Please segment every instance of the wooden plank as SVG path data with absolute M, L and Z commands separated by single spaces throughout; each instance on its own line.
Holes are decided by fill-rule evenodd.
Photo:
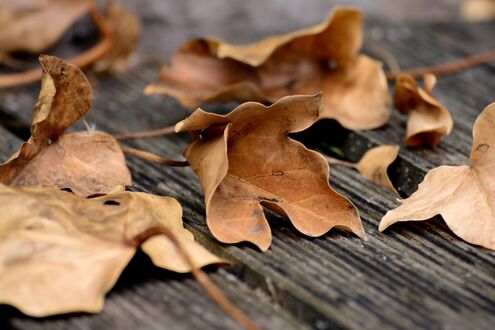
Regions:
M 248 245 L 228 246 L 216 244 L 204 225 L 203 201 L 198 183 L 189 169 L 166 168 L 134 159 L 129 159 L 137 189 L 176 196 L 184 206 L 186 222 L 197 238 L 214 250 L 239 262 L 227 271 L 237 279 L 262 290 L 298 319 L 315 328 L 345 327 L 356 328 L 491 328 L 495 314 L 494 253 L 471 246 L 454 237 L 440 219 L 422 223 L 397 225 L 386 234 L 376 233 L 377 223 L 385 211 L 397 205 L 392 194 L 366 181 L 350 170 L 336 168 L 332 173 L 332 180 L 337 189 L 351 198 L 361 211 L 370 240 L 365 242 L 346 234 L 334 232 L 317 239 L 302 237 L 290 227 L 287 220 L 274 215 L 269 216 L 274 226 L 274 241 L 271 249 L 263 255 Z M 403 150 L 395 169 L 396 183 L 400 176 L 402 192 L 410 193 L 426 170 L 441 163 L 465 161 L 470 147 L 470 130 L 475 117 L 482 107 L 476 107 L 490 96 L 494 82 L 490 79 L 491 65 L 440 80 L 439 96 L 453 111 L 457 126 L 452 136 L 445 139 L 435 151 Z M 159 65 L 152 64 L 138 68 L 126 76 L 98 80 L 97 99 L 88 120 L 104 130 L 118 132 L 159 127 L 173 123 L 182 118 L 186 113 L 173 99 L 161 97 L 142 97 L 140 90 L 155 77 Z M 451 25 L 437 25 L 423 27 L 409 26 L 414 32 L 407 40 L 383 42 L 405 66 L 415 66 L 444 60 L 461 53 L 464 47 L 443 36 Z M 300 138 L 324 151 L 330 145 L 342 146 L 348 158 L 355 159 L 372 144 L 400 142 L 403 136 L 405 119 L 394 114 L 391 123 L 384 129 L 362 133 L 341 132 L 342 142 L 323 134 L 336 127 L 324 122 Z M 140 303 L 124 309 L 129 315 L 124 323 L 115 323 L 120 316 L 118 311 L 99 322 L 97 315 L 76 320 L 83 325 L 117 325 L 127 329 L 137 325 L 153 328 L 170 316 L 170 305 L 157 305 L 155 293 L 169 290 L 151 281 L 144 280 L 152 301 L 141 299 Z M 9 93 L 12 101 L 5 101 L 5 93 L 0 95 L 3 110 L 20 118 L 28 118 L 36 91 L 32 88 L 21 88 Z M 134 142 L 130 145 L 156 152 L 172 158 L 179 154 L 188 141 L 186 136 Z M 475 26 L 467 35 L 479 38 L 471 44 L 490 43 Z M 64 318 L 49 321 L 51 326 L 68 327 L 72 321 Z M 137 285 L 124 301 L 145 297 L 140 295 L 141 285 Z M 29 324 L 15 324 L 23 329 L 46 325 L 28 320 Z M 147 322 L 137 315 L 141 305 L 145 306 Z M 224 111 L 230 106 L 210 106 L 211 111 Z M 458 97 L 470 91 L 473 97 Z M 151 320 L 161 314 L 163 318 L 158 321 Z M 396 24 L 384 28 L 397 29 Z M 481 31 L 485 31 L 487 25 L 481 25 Z

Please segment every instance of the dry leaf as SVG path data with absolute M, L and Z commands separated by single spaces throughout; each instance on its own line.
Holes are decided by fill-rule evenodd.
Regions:
M 78 311 L 97 312 L 102 309 L 105 294 L 111 289 L 136 250 L 133 238 L 151 228 L 165 227 L 178 241 L 197 267 L 223 262 L 194 241 L 192 234 L 182 226 L 182 210 L 176 199 L 142 193 L 122 192 L 91 199 L 78 197 L 68 192 L 43 188 L 16 188 L 0 185 L 0 209 L 4 210 L 0 217 L 0 303 L 12 305 L 26 314 L 37 317 Z M 158 267 L 178 272 L 190 272 L 191 266 L 168 237 L 161 235 L 146 239 L 141 247 Z
M 54 143 L 49 146 L 23 168 L 23 169 L 10 184 L 16 186 L 31 186 L 69 188 L 76 194 L 82 196 L 88 196 L 107 193 L 118 185 L 131 185 L 131 178 L 124 156 L 118 143 L 112 136 L 101 132 L 87 131 L 74 133 L 64 134 Z
M 14 185 L 54 186 L 60 188 L 69 188 L 77 194 L 85 196 L 107 193 L 116 185 L 126 186 L 131 184 L 131 178 L 121 148 L 112 136 L 101 132 L 85 132 L 63 135 L 64 131 L 73 123 L 83 116 L 89 109 L 92 97 L 92 89 L 84 74 L 76 67 L 69 64 L 58 58 L 44 55 L 39 58 L 43 69 L 43 74 L 40 94 L 34 109 L 31 130 L 31 136 L 9 160 L 0 166 L 0 183 Z
M 135 14 L 119 5 L 118 3 L 111 1 L 108 5 L 106 19 L 108 25 L 112 33 L 112 47 L 105 55 L 94 64 L 93 68 L 99 72 L 105 71 L 115 73 L 121 73 L 127 71 L 129 66 L 129 62 L 134 52 L 140 37 L 141 29 L 140 19 Z
M 321 91 L 325 92 L 324 105 L 319 117 L 335 119 L 345 127 L 351 129 L 369 129 L 381 126 L 388 121 L 390 110 L 386 79 L 380 63 L 366 56 L 357 54 L 362 43 L 362 19 L 360 11 L 347 8 L 337 7 L 325 22 L 303 30 L 268 38 L 253 44 L 242 46 L 232 45 L 213 38 L 196 39 L 185 44 L 172 56 L 170 65 L 162 67 L 158 81 L 146 88 L 146 93 L 163 93 L 176 97 L 184 106 L 193 107 L 203 102 L 225 101 L 230 99 L 264 101 L 274 102 L 281 97 L 296 94 L 311 94 Z
M 399 146 L 393 145 L 382 145 L 368 150 L 356 165 L 356 168 L 360 174 L 372 181 L 398 194 L 389 177 L 388 178 L 387 169 L 395 160 L 399 152 Z
M 199 178 L 205 195 L 206 213 L 208 226 L 215 237 L 224 243 L 252 242 L 262 250 L 267 250 L 271 243 L 271 230 L 263 212 L 263 205 L 288 217 L 299 231 L 309 236 L 321 236 L 336 226 L 347 229 L 364 238 L 365 234 L 356 207 L 347 199 L 333 190 L 329 184 L 329 168 L 325 158 L 316 152 L 309 150 L 300 143 L 289 138 L 287 134 L 304 130 L 313 124 L 317 119 L 322 106 L 322 94 L 312 96 L 291 96 L 283 98 L 269 107 L 253 102 L 244 103 L 225 116 L 208 113 L 198 109 L 189 117 L 176 125 L 176 132 L 189 131 L 193 133 L 194 142 L 188 146 L 184 154 Z
M 495 19 L 495 0 L 464 0 L 461 2 L 460 11 L 461 17 L 465 20 L 470 22 L 474 22 L 487 21 Z
M 400 221 L 420 221 L 429 219 L 436 215 L 441 215 L 450 229 L 458 236 L 467 242 L 495 250 L 495 182 L 493 172 L 495 165 L 495 152 L 493 147 L 495 142 L 495 102 L 482 112 L 474 124 L 473 133 L 473 145 L 470 157 L 471 161 L 471 166 L 441 166 L 429 171 L 415 193 L 403 201 L 401 206 L 388 212 L 380 222 L 379 230 L 383 231 L 389 226 Z
M 39 53 L 45 50 L 54 44 L 73 23 L 88 11 L 93 4 L 92 0 L 26 0 L 22 1 L 0 0 L 0 53 L 8 53 L 20 51 L 35 53 Z
M 408 114 L 409 116 L 407 124 L 406 145 L 412 147 L 418 147 L 422 145 L 427 145 L 433 147 L 439 143 L 443 135 L 450 134 L 453 127 L 453 120 L 448 110 L 431 95 L 432 90 L 436 82 L 435 76 L 431 74 L 425 74 L 424 79 L 425 89 L 418 87 L 413 77 L 404 73 L 398 77 L 396 82 L 395 99 L 395 105 L 400 112 Z

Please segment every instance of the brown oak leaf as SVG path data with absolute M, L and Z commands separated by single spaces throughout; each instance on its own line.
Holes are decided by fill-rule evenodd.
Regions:
M 248 102 L 241 105 L 227 115 L 217 115 L 198 109 L 189 117 L 176 125 L 176 132 L 191 131 L 195 141 L 185 149 L 185 156 L 199 177 L 205 196 L 207 224 L 214 236 L 224 243 L 251 242 L 264 251 L 268 249 L 271 243 L 271 231 L 263 211 L 264 206 L 288 217 L 297 229 L 306 235 L 316 237 L 324 234 L 336 226 L 347 229 L 364 238 L 365 234 L 357 209 L 348 199 L 334 191 L 329 184 L 329 169 L 327 161 L 319 153 L 309 150 L 300 143 L 288 137 L 289 133 L 301 131 L 312 125 L 317 119 L 322 108 L 322 94 L 312 96 L 293 96 L 285 97 L 268 107 L 256 102 Z
M 0 183 L 11 185 L 28 186 L 52 186 L 60 188 L 69 188 L 78 195 L 87 196 L 106 193 L 116 186 L 126 186 L 131 184 L 131 177 L 120 146 L 114 138 L 106 133 L 89 131 L 67 134 L 63 134 L 66 129 L 85 114 L 89 109 L 92 98 L 92 89 L 84 74 L 76 67 L 65 62 L 55 57 L 42 55 L 40 61 L 43 69 L 43 73 L 40 93 L 34 109 L 31 127 L 31 136 L 11 158 L 0 166 Z
M 415 193 L 403 201 L 399 207 L 388 212 L 382 219 L 379 226 L 380 232 L 398 221 L 420 221 L 429 219 L 436 215 L 441 215 L 448 226 L 455 234 L 467 242 L 495 250 L 495 182 L 493 172 L 495 165 L 495 102 L 486 108 L 478 117 L 473 127 L 473 145 L 470 157 L 471 164 L 462 166 L 440 166 L 429 171 Z
M 108 52 L 93 65 L 93 69 L 98 72 L 122 73 L 128 70 L 130 60 L 134 52 L 140 37 L 141 29 L 140 19 L 132 12 L 119 5 L 116 1 L 109 2 L 105 19 L 112 34 L 112 46 Z
M 75 21 L 88 12 L 93 4 L 93 0 L 32 0 L 22 1 L 0 0 L 0 53 L 8 53 L 20 51 L 35 53 L 39 53 L 52 46 Z
M 453 120 L 448 110 L 431 95 L 432 91 L 436 83 L 436 76 L 427 73 L 424 77 L 424 82 L 425 90 L 419 87 L 413 77 L 407 74 L 403 74 L 398 77 L 396 82 L 395 97 L 395 105 L 400 112 L 408 115 L 406 138 L 406 145 L 412 147 L 418 147 L 422 145 L 433 147 L 439 143 L 443 135 L 450 134 L 453 127 Z
M 182 226 L 182 210 L 179 203 L 173 198 L 134 192 L 119 192 L 92 199 L 81 198 L 68 192 L 46 188 L 17 188 L 0 185 L 0 209 L 4 210 L 0 216 L 0 303 L 13 305 L 25 314 L 38 317 L 79 311 L 97 312 L 102 309 L 105 295 L 113 286 L 141 243 L 141 249 L 148 255 L 156 266 L 177 272 L 191 272 L 191 266 L 182 253 L 187 253 L 195 267 L 224 262 L 195 242 L 192 234 Z M 165 228 L 181 246 L 182 252 L 169 236 L 153 235 L 141 242 L 133 239 L 153 228 Z
M 387 84 L 381 63 L 358 53 L 362 43 L 362 16 L 360 11 L 348 8 L 337 7 L 326 21 L 312 27 L 298 31 L 268 38 L 253 44 L 241 46 L 225 43 L 217 39 L 209 38 L 195 39 L 184 44 L 172 57 L 169 64 L 162 68 L 157 82 L 148 86 L 144 92 L 167 94 L 177 98 L 184 106 L 194 107 L 203 102 L 212 102 L 236 99 L 242 101 L 263 101 L 274 102 L 284 96 L 298 94 L 312 94 L 324 91 L 324 104 L 319 119 L 327 118 L 336 119 L 340 124 L 349 129 L 370 129 L 382 126 L 387 122 L 390 114 Z

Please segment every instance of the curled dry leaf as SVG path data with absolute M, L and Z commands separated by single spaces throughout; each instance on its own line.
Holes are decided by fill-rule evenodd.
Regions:
M 381 145 L 367 151 L 356 165 L 356 168 L 360 174 L 372 181 L 398 194 L 387 173 L 387 168 L 396 160 L 400 148 L 396 145 Z
M 365 234 L 356 207 L 347 199 L 333 190 L 329 184 L 329 170 L 327 161 L 319 153 L 309 150 L 300 143 L 287 137 L 289 133 L 301 131 L 312 125 L 317 119 L 322 106 L 322 94 L 312 96 L 292 96 L 283 98 L 269 107 L 253 102 L 244 103 L 227 115 L 217 115 L 198 109 L 189 117 L 176 125 L 176 132 L 188 131 L 193 133 L 194 141 L 185 151 L 185 156 L 199 177 L 205 196 L 207 223 L 214 236 L 219 240 L 226 243 L 236 243 L 242 241 L 252 242 L 262 250 L 266 250 L 270 246 L 272 237 L 270 228 L 263 211 L 262 205 L 288 217 L 299 231 L 310 236 L 321 236 L 337 225 L 347 229 L 364 238 Z
M 427 145 L 433 147 L 439 143 L 443 135 L 450 134 L 453 127 L 453 120 L 448 110 L 431 95 L 432 90 L 436 82 L 435 76 L 427 73 L 424 77 L 424 83 L 425 89 L 419 88 L 412 76 L 404 74 L 398 77 L 396 82 L 395 97 L 395 105 L 400 112 L 408 114 L 409 116 L 407 124 L 406 141 L 406 145 L 412 147 L 418 147 L 422 145 Z
M 111 1 L 108 5 L 106 16 L 106 21 L 112 34 L 112 46 L 108 52 L 93 65 L 94 70 L 100 72 L 105 71 L 115 73 L 119 73 L 127 71 L 130 60 L 138 43 L 141 31 L 141 24 L 139 19 L 135 14 L 119 5 L 118 3 Z
M 22 51 L 34 53 L 39 53 L 45 50 L 54 44 L 73 23 L 87 12 L 93 4 L 93 0 L 28 0 L 22 1 L 0 0 L 0 53 L 9 53 L 18 51 Z
M 92 98 L 92 89 L 84 74 L 77 68 L 55 57 L 41 55 L 40 60 L 43 70 L 41 90 L 33 112 L 33 117 L 31 127 L 31 136 L 11 158 L 0 166 L 0 183 L 11 185 L 28 186 L 52 186 L 60 188 L 69 188 L 77 194 L 84 196 L 107 193 L 117 185 L 126 186 L 131 184 L 131 177 L 120 146 L 112 136 L 101 132 L 82 132 L 63 135 L 64 131 L 73 123 L 83 116 L 89 109 Z
M 441 166 L 429 171 L 415 193 L 403 201 L 399 207 L 388 212 L 380 222 L 379 230 L 383 231 L 389 226 L 400 221 L 419 221 L 426 220 L 436 215 L 441 215 L 450 229 L 458 236 L 467 242 L 495 250 L 495 183 L 493 172 L 495 165 L 495 102 L 482 112 L 474 124 L 473 133 L 473 145 L 470 157 L 471 166 Z
M 136 250 L 133 238 L 152 228 L 166 228 L 180 244 L 183 251 L 187 252 L 195 267 L 224 262 L 193 241 L 193 235 L 182 226 L 182 210 L 178 202 L 172 198 L 132 192 L 122 192 L 91 199 L 82 198 L 67 192 L 44 188 L 20 188 L 8 187 L 0 184 L 0 209 L 4 210 L 0 217 L 0 303 L 13 305 L 26 314 L 37 317 L 78 311 L 97 312 L 102 309 L 105 294 L 111 289 Z M 160 235 L 146 239 L 141 247 L 158 267 L 178 272 L 191 272 L 190 265 L 170 238 Z
M 198 39 L 187 42 L 172 56 L 170 64 L 163 67 L 157 82 L 147 87 L 145 93 L 162 93 L 176 97 L 184 106 L 193 107 L 201 103 L 236 99 L 242 101 L 265 101 L 274 102 L 284 96 L 296 94 L 313 94 L 323 90 L 325 95 L 323 107 L 319 119 L 328 118 L 335 119 L 348 129 L 369 129 L 381 126 L 388 121 L 390 110 L 386 79 L 380 63 L 364 55 L 357 55 L 362 43 L 362 17 L 359 10 L 339 7 L 333 11 L 328 19 L 322 23 L 306 29 L 282 35 L 271 37 L 253 44 L 242 46 L 227 44 L 217 39 L 207 38 Z

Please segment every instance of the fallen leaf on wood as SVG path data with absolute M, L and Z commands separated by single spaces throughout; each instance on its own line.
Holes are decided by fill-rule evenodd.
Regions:
M 130 60 L 138 43 L 141 31 L 141 26 L 139 18 L 135 14 L 119 5 L 118 3 L 111 1 L 108 5 L 106 16 L 106 20 L 112 35 L 112 46 L 108 52 L 100 59 L 95 63 L 93 67 L 95 71 L 100 72 L 122 73 L 128 70 Z
M 377 147 L 369 149 L 362 157 L 356 165 L 356 168 L 360 174 L 372 181 L 398 194 L 387 173 L 388 168 L 396 159 L 400 148 L 396 145 L 382 145 Z
M 93 0 L 32 0 L 22 1 L 0 0 L 0 53 L 8 53 L 20 51 L 35 53 L 39 53 L 52 46 L 75 21 L 88 12 L 93 4 Z
M 429 74 L 425 74 L 424 79 L 425 89 L 419 88 L 412 76 L 405 74 L 399 76 L 396 81 L 395 98 L 395 105 L 400 112 L 409 115 L 407 124 L 406 141 L 406 145 L 412 147 L 418 147 L 422 145 L 433 147 L 439 143 L 443 135 L 450 134 L 453 127 L 453 120 L 448 110 L 434 98 L 431 93 L 436 81 L 435 75 Z
M 461 17 L 465 20 L 470 22 L 474 22 L 487 21 L 495 19 L 495 0 L 464 0 L 461 2 L 460 11 Z
M 105 294 L 111 289 L 138 247 L 134 238 L 153 228 L 166 228 L 180 244 L 183 251 L 187 252 L 195 267 L 224 262 L 195 242 L 192 234 L 182 226 L 182 210 L 179 203 L 173 198 L 134 192 L 122 192 L 91 199 L 82 198 L 68 192 L 44 188 L 20 188 L 8 187 L 0 184 L 0 209 L 4 210 L 0 218 L 0 303 L 13 305 L 25 314 L 38 317 L 78 311 L 97 312 L 102 309 Z M 192 268 L 178 248 L 168 236 L 158 235 L 146 239 L 141 246 L 142 250 L 150 256 L 153 263 L 159 267 L 178 272 L 189 272 Z
M 100 132 L 82 132 L 63 135 L 64 131 L 72 124 L 84 115 L 89 109 L 92 98 L 92 89 L 84 74 L 76 67 L 69 64 L 58 58 L 49 56 L 41 56 L 40 60 L 43 70 L 43 75 L 40 94 L 34 109 L 31 130 L 31 136 L 9 160 L 0 166 L 0 183 L 11 185 L 34 186 L 52 186 L 60 188 L 70 188 L 74 193 L 84 196 L 107 193 L 117 185 L 126 186 L 131 184 L 131 177 L 121 149 L 116 140 L 110 135 Z
M 101 132 L 89 131 L 64 134 L 54 143 L 49 146 L 23 168 L 23 169 L 10 184 L 16 186 L 31 186 L 69 188 L 76 194 L 82 196 L 89 196 L 97 194 L 105 194 L 117 185 L 131 185 L 131 179 L 129 171 L 126 165 L 124 156 L 118 143 L 112 136 Z
M 415 193 L 403 201 L 399 207 L 388 212 L 380 222 L 379 230 L 383 231 L 389 226 L 400 221 L 420 221 L 429 219 L 436 215 L 441 215 L 450 229 L 458 236 L 467 242 L 495 250 L 495 183 L 493 172 L 495 165 L 495 102 L 486 108 L 479 116 L 474 125 L 473 132 L 473 145 L 470 157 L 471 166 L 441 166 L 429 171 Z
M 358 163 L 354 163 L 328 156 L 326 158 L 330 165 L 339 165 L 356 169 L 361 175 L 374 182 L 398 194 L 393 185 L 387 173 L 388 167 L 396 160 L 399 150 L 399 146 L 393 145 L 382 145 L 368 150 L 362 157 Z
M 370 129 L 382 126 L 387 122 L 390 114 L 387 84 L 381 63 L 358 53 L 362 43 L 362 18 L 359 10 L 337 7 L 325 22 L 303 30 L 268 38 L 253 44 L 242 46 L 227 44 L 217 39 L 207 38 L 198 39 L 187 42 L 172 56 L 170 64 L 163 67 L 157 82 L 147 87 L 145 93 L 164 93 L 175 97 L 186 107 L 194 107 L 203 102 L 225 101 L 230 99 L 274 102 L 284 96 L 296 94 L 312 94 L 324 90 L 324 104 L 319 119 L 328 118 L 335 119 L 347 129 Z
M 198 109 L 189 117 L 176 125 L 176 132 L 188 131 L 193 134 L 194 142 L 185 149 L 185 156 L 199 177 L 205 196 L 207 223 L 214 236 L 224 243 L 251 242 L 264 251 L 268 249 L 271 243 L 271 231 L 263 211 L 264 206 L 288 217 L 299 231 L 309 236 L 320 236 L 337 226 L 351 231 L 364 238 L 365 234 L 357 209 L 349 200 L 336 192 L 329 185 L 329 169 L 327 161 L 319 153 L 309 150 L 300 143 L 289 138 L 287 134 L 304 130 L 316 121 L 322 108 L 322 94 L 312 96 L 291 96 L 283 98 L 269 107 L 253 102 L 244 103 L 227 115 L 217 115 Z

